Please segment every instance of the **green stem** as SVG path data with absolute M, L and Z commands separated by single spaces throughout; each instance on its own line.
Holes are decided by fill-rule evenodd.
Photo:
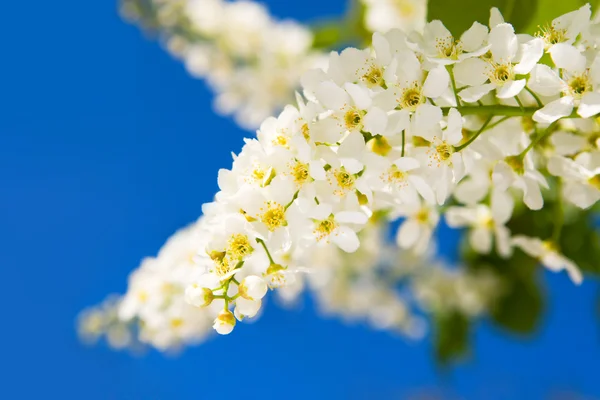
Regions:
M 268 249 L 267 248 L 265 243 L 262 239 L 258 238 L 255 240 L 260 243 L 264 249 L 266 253 L 271 264 L 275 264 L 275 263 Z
M 534 107 L 525 107 L 522 109 L 518 107 L 499 105 L 490 105 L 488 106 L 471 106 L 449 107 L 442 107 L 443 114 L 447 116 L 451 108 L 455 108 L 463 115 L 488 115 L 492 114 L 496 116 L 532 116 L 540 108 Z M 570 115 L 562 118 L 580 118 L 575 111 L 570 114 Z
M 452 88 L 454 95 L 456 103 L 456 106 L 459 107 L 461 106 L 461 103 L 459 99 L 458 94 L 456 87 L 456 84 L 453 71 L 453 65 L 448 65 L 447 68 L 450 77 Z
M 404 157 L 405 153 L 405 130 L 403 130 L 402 133 L 402 142 L 401 157 Z
M 486 129 L 487 130 L 493 129 L 495 127 L 505 121 L 513 117 L 511 116 L 504 116 L 497 121 L 489 125 Z
M 296 191 L 293 197 L 289 203 L 287 205 L 286 203 L 285 210 L 286 210 L 290 207 L 297 198 L 299 193 L 299 191 Z
M 564 211 L 562 201 L 562 183 L 561 179 L 557 179 L 556 189 L 557 191 L 556 203 L 555 204 L 554 221 L 552 239 L 555 244 L 558 245 L 560 238 L 561 233 L 564 222 Z
M 543 133 L 540 133 L 536 134 L 536 136 L 531 142 L 518 156 L 520 159 L 524 158 L 527 153 L 544 138 L 550 134 L 554 132 L 554 126 L 556 122 L 557 121 L 555 121 L 547 127 Z
M 518 97 L 519 96 L 516 96 L 514 97 L 519 106 L 521 110 L 524 110 L 524 106 L 522 102 Z
M 490 115 L 478 131 L 466 142 L 459 146 L 454 147 L 455 152 L 456 151 L 460 151 L 465 148 L 473 142 L 486 128 L 494 116 L 495 115 Z
M 526 86 L 525 85 L 525 90 L 534 98 L 539 108 L 542 108 L 543 106 L 543 104 L 540 99 L 531 89 Z

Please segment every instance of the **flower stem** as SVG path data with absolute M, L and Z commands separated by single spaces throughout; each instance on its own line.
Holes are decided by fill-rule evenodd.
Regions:
M 486 106 L 464 106 L 454 107 L 463 115 L 488 115 L 492 114 L 496 116 L 531 116 L 540 108 L 534 107 L 523 107 L 525 108 L 501 105 L 488 105 Z M 443 115 L 447 115 L 452 107 L 442 107 Z M 580 118 L 574 111 L 572 114 L 563 118 Z
M 548 126 L 543 133 L 538 133 L 534 139 L 531 142 L 518 156 L 519 158 L 523 159 L 528 152 L 530 150 L 536 145 L 544 138 L 550 134 L 554 132 L 554 126 L 556 122 L 554 122 Z
M 455 151 L 460 151 L 465 148 L 473 142 L 486 128 L 494 116 L 495 115 L 490 115 L 478 131 L 466 142 L 461 145 L 454 148 Z
M 456 106 L 459 107 L 461 106 L 461 103 L 459 99 L 454 75 L 453 70 L 453 66 L 448 64 L 447 69 L 450 77 L 452 88 L 454 95 L 456 103 Z
M 403 130 L 402 133 L 402 142 L 401 157 L 404 157 L 405 153 L 405 130 Z
M 542 108 L 543 106 L 543 104 L 540 99 L 531 89 L 526 86 L 525 85 L 525 90 L 534 98 L 539 108 Z
M 275 263 L 265 243 L 262 239 L 258 238 L 255 240 L 260 243 L 264 249 L 266 253 L 271 264 L 275 264 Z
M 561 179 L 557 179 L 556 190 L 557 190 L 556 199 L 555 210 L 553 218 L 554 222 L 553 228 L 552 241 L 557 245 L 558 245 L 560 238 L 561 233 L 564 222 L 564 211 L 562 201 L 562 183 Z

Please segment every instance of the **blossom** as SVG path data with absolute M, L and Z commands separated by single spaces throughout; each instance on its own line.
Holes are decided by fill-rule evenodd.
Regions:
M 529 82 L 531 89 L 545 96 L 561 96 L 547 104 L 533 115 L 533 119 L 538 122 L 551 123 L 562 117 L 570 115 L 575 107 L 577 107 L 577 114 L 584 118 L 590 117 L 600 112 L 600 93 L 598 93 L 598 87 L 600 83 L 599 66 L 600 60 L 596 59 L 590 67 L 585 56 L 578 49 L 571 45 L 563 43 L 557 43 L 549 51 L 555 64 L 562 72 L 560 76 L 557 72 L 544 65 L 539 65 L 535 67 Z
M 368 29 L 372 32 L 386 32 L 395 28 L 399 28 L 407 32 L 415 30 L 418 31 L 422 30 L 426 22 L 427 0 L 363 0 L 366 7 L 366 11 L 365 22 Z
M 562 255 L 556 250 L 556 246 L 551 241 L 543 241 L 540 239 L 519 235 L 512 238 L 512 243 L 531 256 L 537 259 L 547 268 L 552 271 L 557 272 L 564 270 L 566 271 L 573 282 L 579 284 L 582 282 L 583 278 L 582 274 L 577 265 L 567 258 Z
M 423 322 L 412 313 L 413 301 L 428 313 L 458 312 L 480 316 L 499 290 L 496 279 L 431 262 L 436 242 L 434 233 L 441 217 L 453 228 L 467 228 L 470 247 L 483 255 L 495 249 L 500 256 L 509 257 L 515 245 L 553 271 L 565 269 L 576 283 L 583 279 L 577 267 L 546 240 L 511 233 L 507 226 L 520 203 L 535 211 L 543 207 L 549 174 L 561 178 L 564 198 L 582 208 L 591 207 L 600 197 L 597 122 L 589 118 L 600 111 L 597 89 L 597 48 L 589 46 L 589 7 L 554 21 L 551 31 L 537 38 L 517 34 L 496 8 L 490 11 L 489 27 L 475 22 L 457 41 L 439 20 L 430 22 L 419 32 L 405 33 L 398 29 L 373 34 L 372 46 L 363 50 L 351 48 L 329 54 L 327 65 L 298 73 L 312 65 L 309 32 L 293 23 L 276 22 L 255 3 L 196 0 L 183 9 L 198 33 L 198 42 L 177 38 L 173 30 L 167 39 L 197 74 L 207 78 L 220 94 L 217 102 L 223 110 L 235 112 L 247 123 L 261 125 L 255 138 L 248 138 L 228 168 L 218 171 L 218 190 L 213 201 L 202 206 L 203 218 L 168 241 L 155 257 L 146 258 L 131 276 L 127 292 L 118 302 L 114 318 L 121 327 L 140 322 L 139 340 L 165 350 L 205 339 L 211 327 L 222 335 L 231 333 L 239 321 L 259 316 L 269 288 L 287 300 L 297 297 L 304 288 L 313 292 L 324 311 L 366 321 L 378 329 L 397 330 L 413 337 L 423 333 Z M 113 325 L 92 312 L 85 325 L 88 332 L 103 332 Z M 545 50 L 553 63 L 539 64 Z M 569 121 L 575 108 L 581 120 Z M 397 290 L 399 286 L 410 288 L 407 296 Z M 384 231 L 398 221 L 397 232 Z M 385 241 L 395 232 L 395 244 Z M 282 84 L 278 73 L 289 74 Z M 278 116 L 265 117 L 281 107 Z
M 564 182 L 563 194 L 571 202 L 581 208 L 588 208 L 600 200 L 600 153 L 581 153 L 573 160 L 558 156 L 552 156 L 548 162 L 548 171 L 554 175 L 563 178 Z
M 232 332 L 236 323 L 234 315 L 228 310 L 222 310 L 214 321 L 213 327 L 217 333 L 222 335 L 226 335 Z
M 473 102 L 479 100 L 491 90 L 496 89 L 496 96 L 501 99 L 507 99 L 518 95 L 526 84 L 526 79 L 517 79 L 516 76 L 527 74 L 533 69 L 543 54 L 543 44 L 541 39 L 534 39 L 520 46 L 512 25 L 505 23 L 501 23 L 492 28 L 487 39 L 490 47 L 490 55 L 487 59 L 479 58 L 471 58 L 462 63 L 457 64 L 456 69 L 457 80 L 471 86 L 458 94 L 464 101 Z M 516 63 L 519 50 L 521 54 L 519 54 L 520 62 Z

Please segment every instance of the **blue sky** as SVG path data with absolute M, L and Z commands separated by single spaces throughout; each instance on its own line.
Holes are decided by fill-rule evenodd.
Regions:
M 484 321 L 477 326 L 472 359 L 449 371 L 440 371 L 432 360 L 430 340 L 414 343 L 360 326 L 348 326 L 337 320 L 321 319 L 309 303 L 294 311 L 283 311 L 270 302 L 260 323 L 245 325 L 228 337 L 217 337 L 176 357 L 151 352 L 141 358 L 111 351 L 104 347 L 87 348 L 78 343 L 73 323 L 78 310 L 102 300 L 107 293 L 125 291 L 126 277 L 144 255 L 153 255 L 169 235 L 198 216 L 202 203 L 213 199 L 218 169 L 230 165 L 230 152 L 241 148 L 243 132 L 231 121 L 211 112 L 211 95 L 201 81 L 194 80 L 154 41 L 145 39 L 138 29 L 120 20 L 114 2 L 65 0 L 61 2 L 7 2 L 0 30 L 4 58 L 0 66 L 0 257 L 3 283 L 0 295 L 4 319 L 0 333 L 3 371 L 0 398 L 120 399 L 255 398 L 295 398 L 401 399 L 426 393 L 450 398 L 489 399 L 533 399 L 577 393 L 584 398 L 600 398 L 600 386 L 597 381 L 600 352 L 597 282 L 589 281 L 577 289 L 563 276 L 540 272 L 539 278 L 548 284 L 549 303 L 541 329 L 533 339 L 507 335 Z M 277 15 L 305 20 L 316 16 L 341 14 L 344 0 L 291 2 L 270 0 L 266 3 Z

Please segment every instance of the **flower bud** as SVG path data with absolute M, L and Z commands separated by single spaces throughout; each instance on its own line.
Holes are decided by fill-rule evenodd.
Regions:
M 224 335 L 231 333 L 236 323 L 236 320 L 233 314 L 228 310 L 222 310 L 219 314 L 215 320 L 213 325 L 213 329 L 215 329 L 219 334 Z
M 244 316 L 249 318 L 253 317 L 257 314 L 260 309 L 262 303 L 261 300 L 248 300 L 244 298 L 237 298 L 236 303 L 235 314 L 240 321 Z
M 213 291 L 205 287 L 202 287 L 197 284 L 192 285 L 187 287 L 185 291 L 185 297 L 187 302 L 192 305 L 198 307 L 205 307 L 211 304 L 214 298 Z
M 241 283 L 238 289 L 241 297 L 248 300 L 258 300 L 262 299 L 265 295 L 267 291 L 267 285 L 263 279 L 254 275 L 252 275 L 245 278 Z

